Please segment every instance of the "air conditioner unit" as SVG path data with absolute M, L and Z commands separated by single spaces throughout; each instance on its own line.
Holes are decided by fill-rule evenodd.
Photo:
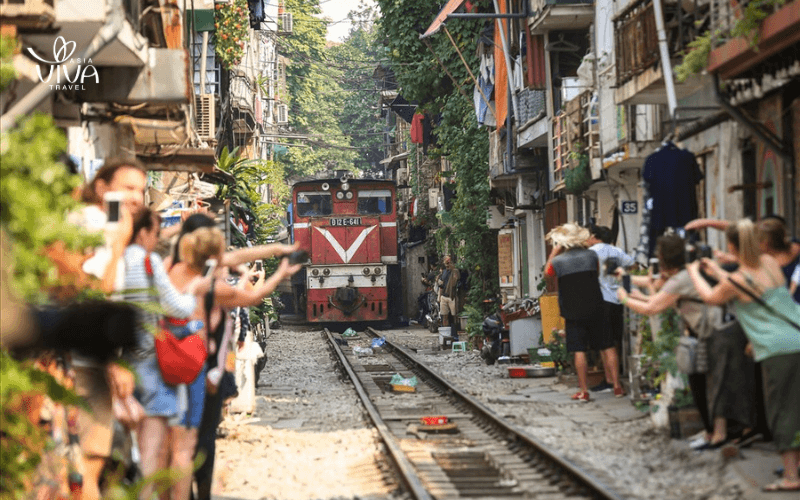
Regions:
M 215 102 L 213 94 L 196 95 L 196 121 L 198 134 L 201 140 L 207 141 L 215 139 Z
M 288 105 L 284 104 L 279 104 L 276 109 L 276 122 L 279 124 L 288 124 Z
M 292 13 L 282 13 L 279 18 L 279 31 L 284 33 L 291 34 L 293 30 L 293 17 Z

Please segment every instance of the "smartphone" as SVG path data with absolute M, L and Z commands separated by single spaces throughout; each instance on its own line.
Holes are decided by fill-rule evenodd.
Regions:
M 263 264 L 261 260 L 255 262 L 255 267 L 256 271 L 262 271 L 263 269 Z
M 104 194 L 104 200 L 107 216 L 107 223 L 114 224 L 118 223 L 121 217 L 121 204 L 123 200 L 123 194 L 119 192 L 108 192 Z
M 629 293 L 631 292 L 631 279 L 630 275 L 626 274 L 622 276 L 622 285 L 626 292 Z
M 652 272 L 652 277 L 655 279 L 661 278 L 660 277 L 659 261 L 658 258 L 651 258 L 649 261 L 650 268 Z
M 307 262 L 309 258 L 308 252 L 304 250 L 298 250 L 289 254 L 288 258 L 291 265 L 300 264 Z
M 202 275 L 205 277 L 210 277 L 214 272 L 217 266 L 217 260 L 215 259 L 208 259 L 205 263 Z

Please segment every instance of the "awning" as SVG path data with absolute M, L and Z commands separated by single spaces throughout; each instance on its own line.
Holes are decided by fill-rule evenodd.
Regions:
M 384 165 L 388 165 L 408 158 L 410 154 L 408 151 L 392 156 L 391 156 L 382 160 L 380 160 L 379 164 Z
M 449 0 L 436 17 L 432 24 L 428 28 L 424 34 L 420 36 L 421 39 L 432 35 L 438 32 L 443 22 L 446 20 L 447 16 L 451 14 L 461 6 L 466 0 Z

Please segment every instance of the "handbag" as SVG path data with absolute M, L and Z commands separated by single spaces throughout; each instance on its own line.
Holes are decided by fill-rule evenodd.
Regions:
M 155 336 L 155 347 L 157 360 L 163 380 L 170 385 L 188 384 L 194 381 L 204 366 L 207 356 L 207 351 L 205 343 L 199 334 L 192 334 L 180 339 L 176 338 L 165 325 L 162 318 L 159 323 L 157 332 Z M 149 254 L 145 259 L 145 270 L 153 288 L 153 271 Z
M 685 335 L 680 337 L 678 344 L 676 347 L 675 352 L 676 361 L 679 372 L 687 375 L 691 375 L 699 373 L 697 363 L 697 357 L 698 339 L 687 335 Z

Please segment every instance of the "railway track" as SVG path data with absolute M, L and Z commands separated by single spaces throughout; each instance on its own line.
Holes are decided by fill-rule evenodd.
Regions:
M 519 431 L 476 400 L 442 378 L 418 359 L 412 352 L 387 340 L 384 345 L 369 356 L 361 356 L 353 352 L 354 344 L 369 345 L 371 339 L 380 337 L 379 332 L 369 328 L 355 337 L 344 338 L 325 329 L 324 333 L 342 369 L 350 379 L 381 437 L 407 495 L 418 500 L 471 498 L 492 499 L 531 498 L 551 500 L 572 499 L 597 499 L 620 500 L 620 496 L 574 464 L 561 457 L 541 443 Z M 393 392 L 389 380 L 398 373 L 405 378 L 416 376 L 418 383 L 415 392 Z M 420 419 L 431 416 L 445 416 L 449 425 L 424 426 Z

